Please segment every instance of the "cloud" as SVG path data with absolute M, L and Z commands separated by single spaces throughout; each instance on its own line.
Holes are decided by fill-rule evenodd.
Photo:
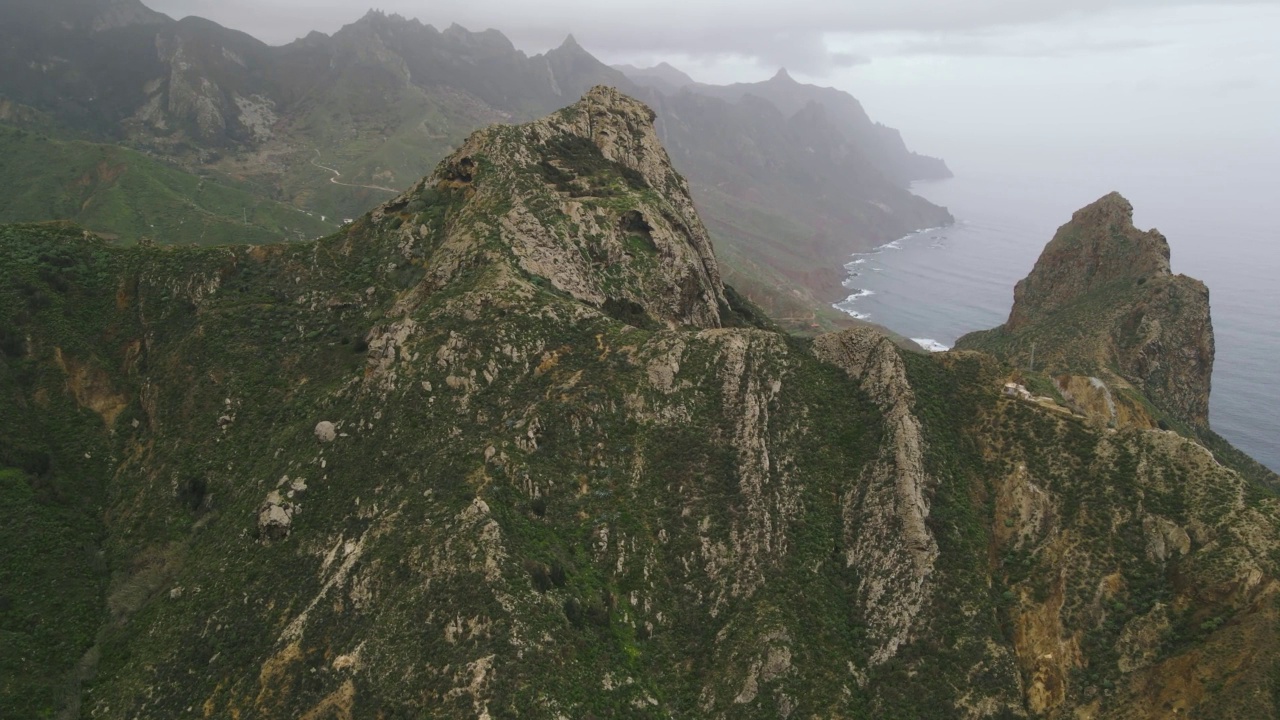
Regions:
M 1152 40 L 1136 38 L 1102 40 L 1082 38 L 1028 37 L 1024 35 L 1012 37 L 965 34 L 957 35 L 933 36 L 907 40 L 893 48 L 891 53 L 897 55 L 976 56 L 1015 58 L 1059 58 L 1133 51 L 1160 47 L 1162 43 Z
M 1035 48 L 1001 45 L 982 36 L 1004 30 L 1088 21 L 1130 11 L 1166 11 L 1177 6 L 1280 5 L 1280 0 L 973 0 L 793 0 L 784 4 L 773 0 L 542 0 L 536 3 L 501 0 L 378 0 L 379 10 L 400 14 L 442 27 L 456 22 L 475 31 L 495 27 L 529 52 L 555 47 L 569 31 L 590 51 L 605 58 L 675 55 L 691 58 L 746 58 L 765 66 L 784 66 L 814 76 L 868 61 L 857 40 L 896 33 L 908 39 L 897 50 L 904 53 L 962 55 L 986 54 L 1036 56 Z M 156 9 L 176 17 L 192 13 L 247 32 L 272 43 L 283 43 L 312 31 L 332 32 L 366 12 L 367 0 L 145 0 Z M 1141 41 L 1120 39 L 1099 43 L 1065 43 L 1040 52 L 1046 56 L 1094 52 L 1110 52 L 1141 47 Z

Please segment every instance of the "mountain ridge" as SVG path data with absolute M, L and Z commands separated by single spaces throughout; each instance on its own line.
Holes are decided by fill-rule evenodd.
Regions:
M 832 88 L 800 83 L 793 78 L 785 68 L 780 68 L 768 80 L 753 83 L 741 82 L 722 86 L 694 83 L 690 77 L 687 83 L 671 84 L 669 72 L 662 75 L 666 78 L 661 88 L 685 89 L 732 102 L 739 102 L 748 94 L 767 100 L 787 116 L 794 116 L 813 104 L 823 107 L 836 119 L 832 126 L 840 129 L 846 141 L 851 144 L 884 175 L 896 184 L 906 188 L 913 181 L 946 179 L 953 176 L 944 161 L 910 152 L 897 131 L 872 121 L 858 100 L 848 93 Z M 628 77 L 642 84 L 655 78 L 655 74 L 645 69 L 635 68 Z
M 597 84 L 610 84 L 650 102 L 661 113 L 684 113 L 658 122 L 661 138 L 675 153 L 676 166 L 688 177 L 712 231 L 726 247 L 726 272 L 740 289 L 797 328 L 833 327 L 849 321 L 829 306 L 843 297 L 839 268 L 850 252 L 894 239 L 918 227 L 942 224 L 951 216 L 907 192 L 901 167 L 912 161 L 904 146 L 873 127 L 856 138 L 834 126 L 841 118 L 809 114 L 809 126 L 780 134 L 758 105 L 713 102 L 701 96 L 657 98 L 575 44 L 528 57 L 496 30 L 472 33 L 456 25 L 440 30 L 409 19 L 372 12 L 329 36 L 317 33 L 277 48 L 197 18 L 118 28 L 74 37 L 40 23 L 23 37 L 4 33 L 25 6 L 5 6 L 0 31 L 9 52 L 0 52 L 0 94 L 47 112 L 94 140 L 110 139 L 174 161 L 193 171 L 212 171 L 272 188 L 281 200 L 321 216 L 353 218 L 387 198 L 385 188 L 404 187 L 427 173 L 472 131 L 489 123 L 532 120 L 572 101 Z M 757 148 L 768 163 L 739 159 L 736 147 Z M 883 152 L 854 149 L 862 141 L 893 145 Z M 320 151 L 323 165 L 340 171 L 343 185 L 314 164 Z M 816 130 L 824 145 L 803 142 L 803 133 Z M 735 126 L 737 137 L 725 138 L 713 129 Z M 823 158 L 821 172 L 811 172 L 811 153 Z M 53 47 L 67 63 L 45 57 Z M 883 172 L 886 156 L 898 170 Z
M 1007 395 L 1008 366 L 981 352 L 907 353 L 870 327 L 803 339 L 781 333 L 714 276 L 687 187 L 656 140 L 655 113 L 612 89 L 600 88 L 539 122 L 477 131 L 429 176 L 328 237 L 247 248 L 114 247 L 73 227 L 0 226 L 0 393 L 14 401 L 0 404 L 0 508 L 30 523 L 0 525 L 9 552 L 0 561 L 0 631 L 16 651 L 0 655 L 2 701 L 17 712 L 160 719 L 198 708 L 211 716 L 466 717 L 507 714 L 739 717 L 1162 717 L 1174 712 L 1262 718 L 1276 711 L 1280 503 L 1190 439 L 1157 429 L 1099 427 L 1061 405 Z

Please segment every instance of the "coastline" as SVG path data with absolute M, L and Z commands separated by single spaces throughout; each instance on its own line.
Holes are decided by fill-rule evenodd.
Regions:
M 851 253 L 852 260 L 844 264 L 845 278 L 841 283 L 843 289 L 855 291 L 842 300 L 831 304 L 833 308 L 859 321 L 871 321 L 873 316 L 853 308 L 857 300 L 875 295 L 875 290 L 859 287 L 855 280 L 863 274 L 855 268 L 867 265 L 870 258 L 887 250 L 902 250 L 902 243 L 925 234 L 940 231 L 958 224 L 954 221 L 949 224 L 919 229 L 895 239 L 873 247 L 868 250 Z M 924 340 L 937 346 L 942 344 L 929 338 L 911 339 L 935 352 L 919 340 Z

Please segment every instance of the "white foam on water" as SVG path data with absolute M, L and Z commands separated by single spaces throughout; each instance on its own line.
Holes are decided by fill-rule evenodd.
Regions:
M 930 338 L 910 338 L 916 343 L 930 352 L 945 352 L 950 350 L 950 347 Z
M 870 318 L 869 314 L 860 312 L 854 309 L 854 305 L 857 300 L 870 296 L 875 295 L 874 291 L 867 289 L 857 289 L 854 293 L 848 296 L 844 301 L 834 304 L 833 307 L 857 319 L 866 320 Z M 844 285 L 850 289 L 855 289 L 846 281 Z
M 862 313 L 845 306 L 844 303 L 837 303 L 832 306 L 838 310 L 858 320 L 866 320 L 870 319 L 870 315 Z

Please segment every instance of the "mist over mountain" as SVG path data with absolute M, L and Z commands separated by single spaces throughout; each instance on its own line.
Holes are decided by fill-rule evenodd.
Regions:
M 849 252 L 893 239 L 917 228 L 945 224 L 951 216 L 906 191 L 910 181 L 950 175 L 943 162 L 909 152 L 897 131 L 872 122 L 855 99 L 840 91 L 795 83 L 783 72 L 769 82 L 723 87 L 685 83 L 675 68 L 658 69 L 670 88 L 653 87 L 653 73 L 635 70 L 638 80 L 599 62 L 571 37 L 546 54 L 526 56 L 498 31 L 472 32 L 456 25 L 441 30 L 401 17 L 372 11 L 330 36 L 315 33 L 278 48 L 193 16 L 175 22 L 133 1 L 69 3 L 64 23 L 47 4 L 16 4 L 0 10 L 7 50 L 0 62 L 0 93 L 12 103 L 36 109 L 91 139 L 121 142 L 184 165 L 269 187 L 274 199 L 334 220 L 352 217 L 429 170 L 471 131 L 489 123 L 528 120 L 561 106 L 601 83 L 641 96 L 659 112 L 659 130 L 724 251 L 728 276 L 749 296 L 798 327 L 839 321 L 829 304 L 844 297 L 837 269 Z

